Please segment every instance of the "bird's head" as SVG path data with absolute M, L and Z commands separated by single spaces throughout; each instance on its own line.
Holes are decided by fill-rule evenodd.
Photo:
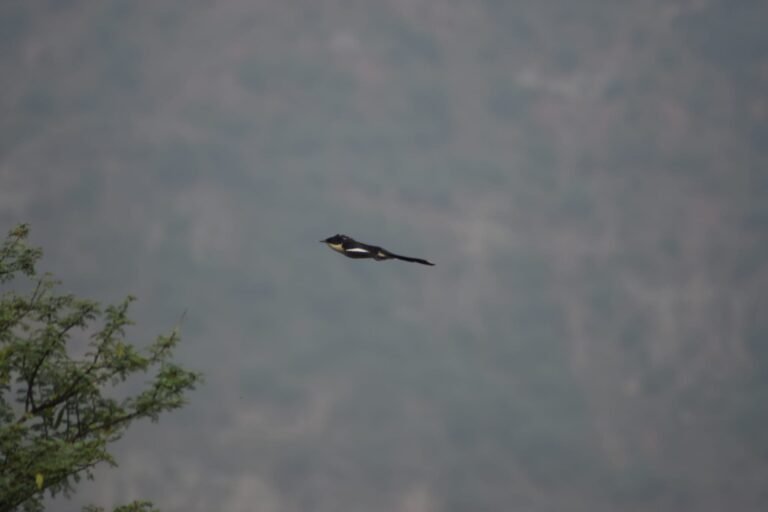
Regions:
M 343 253 L 343 247 L 344 241 L 348 239 L 348 237 L 340 234 L 335 235 L 319 242 L 328 244 L 328 247 L 337 252 Z
M 329 245 L 339 245 L 343 243 L 345 239 L 349 238 L 348 237 L 344 235 L 338 234 L 335 235 L 319 242 L 324 243 L 325 243 Z

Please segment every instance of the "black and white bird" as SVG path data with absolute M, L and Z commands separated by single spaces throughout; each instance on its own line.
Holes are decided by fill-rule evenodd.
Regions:
M 359 259 L 366 259 L 370 258 L 379 261 L 394 259 L 410 262 L 419 263 L 425 265 L 434 266 L 435 264 L 424 259 L 409 257 L 395 254 L 381 247 L 358 242 L 350 237 L 342 234 L 337 234 L 319 242 L 329 245 L 331 249 L 344 255 L 350 258 Z

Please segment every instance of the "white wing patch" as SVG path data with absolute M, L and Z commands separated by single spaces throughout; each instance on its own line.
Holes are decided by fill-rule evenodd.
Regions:
M 353 253 L 365 253 L 367 254 L 371 252 L 366 249 L 362 248 L 350 248 L 352 249 L 347 249 L 346 252 Z

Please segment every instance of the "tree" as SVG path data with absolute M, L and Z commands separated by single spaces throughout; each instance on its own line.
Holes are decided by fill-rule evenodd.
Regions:
M 145 418 L 156 421 L 160 413 L 182 407 L 185 395 L 200 381 L 201 376 L 172 362 L 173 351 L 179 341 L 178 327 L 166 335 L 161 335 L 144 350 L 140 350 L 125 340 L 125 330 L 131 323 L 127 315 L 132 296 L 117 304 L 102 307 L 96 302 L 56 292 L 57 283 L 49 274 L 37 275 L 35 267 L 42 254 L 41 250 L 27 246 L 28 225 L 20 225 L 11 231 L 0 247 L 0 416 L 0 512 L 16 510 L 42 511 L 44 493 L 68 495 L 82 477 L 93 478 L 92 470 L 98 463 L 117 464 L 106 448 L 119 439 L 134 420 Z M 150 511 L 153 507 L 147 502 L 135 502 L 116 510 Z M 151 375 L 143 385 L 136 377 L 144 373 Z M 71 355 L 78 351 L 84 355 L 77 357 Z

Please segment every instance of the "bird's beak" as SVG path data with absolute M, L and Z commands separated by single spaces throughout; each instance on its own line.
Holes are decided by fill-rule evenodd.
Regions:
M 322 243 L 326 243 L 326 241 L 325 240 L 321 240 L 318 242 Z

